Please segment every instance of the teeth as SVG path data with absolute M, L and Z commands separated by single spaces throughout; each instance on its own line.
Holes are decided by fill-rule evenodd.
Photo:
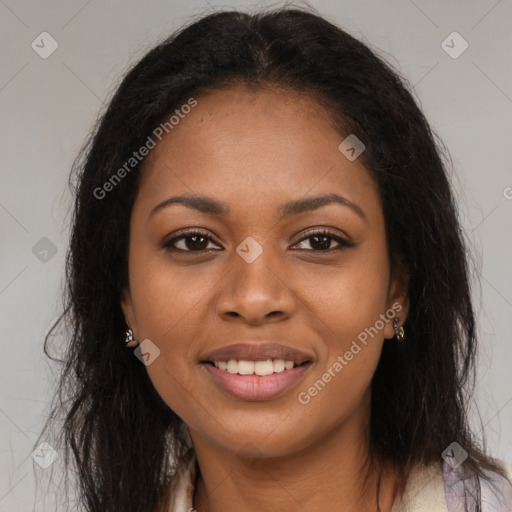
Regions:
M 261 376 L 270 375 L 274 372 L 272 360 L 267 360 L 265 361 L 258 361 L 254 363 L 254 372 L 257 375 Z
M 252 361 L 241 360 L 239 361 L 238 362 L 238 373 L 242 375 L 251 375 L 254 373 L 255 367 L 255 363 Z
M 275 359 L 277 360 L 273 360 L 273 368 L 274 372 L 280 372 L 285 370 L 285 361 L 282 359 Z
M 294 366 L 294 362 L 290 360 L 277 359 L 271 360 L 258 361 L 240 360 L 231 359 L 228 361 L 214 361 L 215 367 L 228 372 L 232 374 L 249 375 L 255 374 L 259 376 L 264 376 L 292 369 Z
M 234 374 L 238 373 L 238 361 L 232 359 L 227 362 L 227 371 L 230 373 Z

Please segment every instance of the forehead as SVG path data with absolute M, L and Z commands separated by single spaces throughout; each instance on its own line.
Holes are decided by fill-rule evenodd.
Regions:
M 182 115 L 178 123 L 166 134 L 149 155 L 145 163 L 140 193 L 142 199 L 151 196 L 155 202 L 164 195 L 178 190 L 190 193 L 207 193 L 229 202 L 234 199 L 245 200 L 248 206 L 252 201 L 261 203 L 262 198 L 281 202 L 283 194 L 292 197 L 302 197 L 308 193 L 341 191 L 350 199 L 363 198 L 376 193 L 376 186 L 369 173 L 359 160 L 350 161 L 337 149 L 345 137 L 335 125 L 332 114 L 309 95 L 288 90 L 259 90 L 251 93 L 243 86 L 234 86 L 227 89 L 197 95 L 197 104 L 188 114 Z

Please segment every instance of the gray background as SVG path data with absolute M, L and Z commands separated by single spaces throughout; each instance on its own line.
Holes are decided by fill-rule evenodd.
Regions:
M 34 464 L 30 455 L 48 408 L 56 372 L 42 353 L 43 336 L 60 311 L 64 261 L 69 232 L 71 196 L 66 185 L 70 166 L 104 103 L 109 98 L 122 73 L 156 41 L 200 13 L 223 7 L 281 5 L 265 3 L 198 1 L 26 1 L 0 0 L 1 73 L 0 78 L 1 139 L 0 206 L 1 247 L 0 296 L 2 352 L 0 371 L 0 511 L 56 510 L 36 496 L 36 473 L 43 480 L 47 471 Z M 512 346 L 509 321 L 512 315 L 512 193 L 511 156 L 512 65 L 512 2 L 508 0 L 455 1 L 413 0 L 346 0 L 341 2 L 318 0 L 309 4 L 378 51 L 408 79 L 428 119 L 450 150 L 454 168 L 453 183 L 459 199 L 461 219 L 475 254 L 474 289 L 481 341 L 477 400 L 489 446 L 495 456 L 512 463 L 512 379 L 510 369 Z M 446 54 L 440 43 L 455 30 L 470 44 L 467 50 L 455 59 Z M 30 45 L 45 30 L 59 43 L 56 51 L 44 60 Z M 47 246 L 46 236 L 56 248 L 56 255 L 36 250 Z

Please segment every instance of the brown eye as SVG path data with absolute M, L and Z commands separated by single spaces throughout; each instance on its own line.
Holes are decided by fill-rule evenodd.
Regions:
M 208 244 L 213 242 L 210 236 L 200 231 L 192 231 L 184 233 L 163 242 L 162 247 L 169 250 L 185 252 L 200 252 L 212 249 L 212 247 L 208 247 Z
M 327 252 L 355 246 L 355 245 L 336 234 L 326 230 L 320 230 L 309 234 L 298 242 L 298 244 L 303 244 L 305 240 L 309 242 L 311 249 L 307 249 L 308 251 L 323 252 Z M 338 247 L 330 247 L 333 241 L 337 243 Z

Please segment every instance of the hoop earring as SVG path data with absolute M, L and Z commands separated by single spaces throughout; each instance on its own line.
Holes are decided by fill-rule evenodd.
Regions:
M 138 345 L 138 341 L 134 340 L 133 333 L 133 331 L 129 328 L 128 328 L 125 334 L 125 346 L 129 348 L 134 347 Z
M 395 332 L 396 337 L 398 342 L 404 342 L 405 340 L 405 333 L 404 329 L 402 325 L 399 325 L 399 320 L 396 316 L 393 322 L 393 325 Z

